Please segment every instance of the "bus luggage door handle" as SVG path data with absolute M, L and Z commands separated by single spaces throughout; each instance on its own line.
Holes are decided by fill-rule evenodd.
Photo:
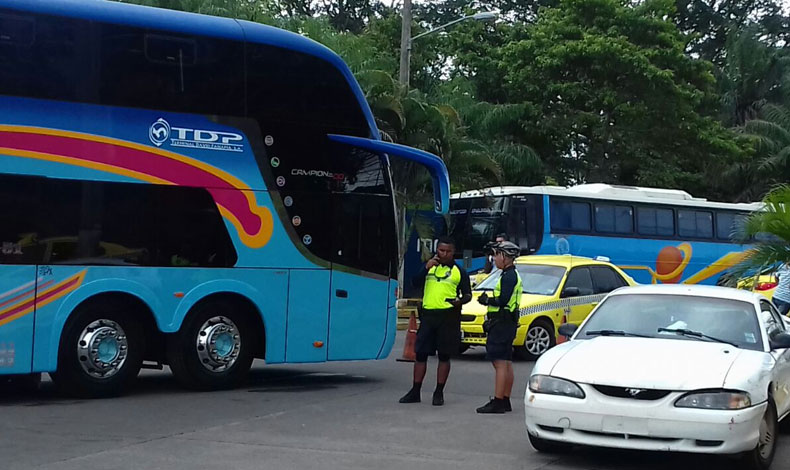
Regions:
M 339 289 L 337 290 L 336 291 L 336 296 L 340 298 L 348 298 L 348 292 L 345 290 Z

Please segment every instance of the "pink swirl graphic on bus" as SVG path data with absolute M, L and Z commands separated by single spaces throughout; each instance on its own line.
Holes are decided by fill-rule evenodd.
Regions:
M 234 225 L 243 243 L 252 248 L 259 248 L 267 244 L 273 231 L 273 218 L 269 209 L 258 205 L 250 187 L 234 176 L 220 169 L 198 160 L 168 151 L 139 144 L 101 136 L 58 130 L 20 126 L 0 125 L 0 153 L 12 156 L 63 163 L 125 176 L 149 183 L 204 187 L 211 193 L 222 215 Z

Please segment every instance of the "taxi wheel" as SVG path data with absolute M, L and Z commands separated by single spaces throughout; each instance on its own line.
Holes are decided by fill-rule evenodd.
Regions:
M 470 349 L 471 345 L 467 343 L 461 343 L 459 349 L 458 354 L 461 355 Z
M 532 322 L 526 334 L 525 343 L 520 346 L 516 346 L 514 351 L 517 358 L 525 360 L 535 360 L 551 348 L 556 345 L 556 338 L 553 324 L 549 320 L 543 319 L 539 319 Z

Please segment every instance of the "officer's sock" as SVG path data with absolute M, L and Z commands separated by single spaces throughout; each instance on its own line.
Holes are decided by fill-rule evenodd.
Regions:
M 505 407 L 505 411 L 507 412 L 511 412 L 512 410 L 512 408 L 509 396 L 504 396 L 503 400 L 504 400 Z
M 436 387 L 435 392 L 439 392 L 439 393 L 443 392 L 445 385 L 444 383 L 437 383 Z

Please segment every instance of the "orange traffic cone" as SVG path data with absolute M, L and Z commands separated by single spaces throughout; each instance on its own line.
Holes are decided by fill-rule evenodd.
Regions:
M 563 335 L 558 334 L 556 340 L 556 344 L 561 344 L 567 341 L 567 337 Z M 562 324 L 568 323 L 567 322 L 567 315 L 563 314 L 562 320 Z
M 416 347 L 417 325 L 416 314 L 412 312 L 409 320 L 402 358 L 396 360 L 400 362 L 414 362 L 416 359 L 415 345 Z

